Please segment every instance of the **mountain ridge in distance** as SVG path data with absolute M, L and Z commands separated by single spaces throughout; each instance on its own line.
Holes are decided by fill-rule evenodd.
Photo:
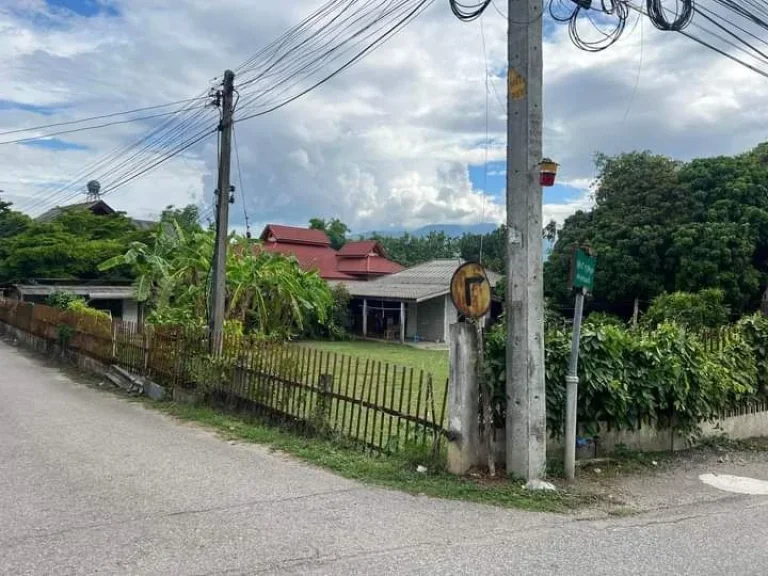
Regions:
M 423 237 L 428 235 L 433 232 L 442 232 L 451 237 L 460 237 L 467 233 L 474 234 L 487 234 L 497 229 L 499 225 L 494 223 L 488 222 L 468 225 L 456 224 L 430 224 L 414 229 L 409 229 L 398 227 L 391 228 L 383 230 L 374 230 L 350 234 L 354 237 L 358 236 L 369 237 L 375 234 L 387 237 L 399 237 L 406 233 L 418 237 Z

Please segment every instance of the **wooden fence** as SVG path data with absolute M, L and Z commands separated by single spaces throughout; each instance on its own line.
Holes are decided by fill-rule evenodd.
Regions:
M 76 314 L 45 306 L 0 299 L 0 321 L 62 347 L 110 365 L 114 364 L 166 387 L 225 401 L 232 406 L 316 432 L 334 434 L 379 452 L 396 452 L 409 444 L 430 445 L 437 451 L 446 434 L 447 382 L 434 382 L 431 374 L 422 370 L 310 348 L 295 343 L 258 341 L 246 336 L 224 335 L 220 353 L 210 355 L 207 335 L 201 330 L 143 325 Z

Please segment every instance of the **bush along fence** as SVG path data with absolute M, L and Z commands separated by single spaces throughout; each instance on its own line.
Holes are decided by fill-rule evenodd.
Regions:
M 141 325 L 68 312 L 46 306 L 0 299 L 0 322 L 32 335 L 71 353 L 79 354 L 106 365 L 115 365 L 173 390 L 175 398 L 207 399 L 226 403 L 229 407 L 295 426 L 303 431 L 335 435 L 377 452 L 392 453 L 414 444 L 439 451 L 446 434 L 447 382 L 434 382 L 430 373 L 383 362 L 316 350 L 294 343 L 262 341 L 240 335 L 223 335 L 221 353 L 211 355 L 204 330 Z
M 708 423 L 734 415 L 768 411 L 768 318 L 757 314 L 744 317 L 735 324 L 719 329 L 700 331 L 688 330 L 674 323 L 663 323 L 652 329 L 634 329 L 598 319 L 587 319 L 583 329 L 580 347 L 578 417 L 582 436 L 594 438 L 607 431 L 635 431 L 644 428 L 671 431 L 690 440 L 695 438 Z M 545 340 L 546 368 L 547 425 L 550 438 L 560 438 L 563 432 L 565 400 L 565 380 L 571 333 L 565 328 L 555 327 L 547 330 Z M 494 417 L 498 427 L 503 423 L 504 346 L 505 342 L 504 326 L 496 326 L 487 337 L 486 375 L 496 392 Z

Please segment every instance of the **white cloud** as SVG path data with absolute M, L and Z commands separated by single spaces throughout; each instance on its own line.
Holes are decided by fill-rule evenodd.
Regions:
M 278 112 L 237 125 L 237 135 L 243 174 L 243 195 L 252 222 L 305 223 L 311 216 L 340 217 L 357 230 L 445 222 L 477 223 L 484 211 L 488 220 L 502 220 L 505 208 L 472 186 L 467 167 L 485 160 L 485 73 L 479 24 L 460 24 L 441 1 L 377 52 L 320 89 Z M 137 0 L 120 3 L 120 17 L 68 18 L 56 26 L 40 26 L 39 20 L 22 16 L 32 5 L 40 13 L 47 12 L 43 0 L 14 0 L 0 9 L 0 98 L 37 105 L 69 105 L 51 118 L 17 110 L 0 110 L 0 131 L 191 97 L 205 89 L 210 79 L 240 62 L 319 5 L 319 0 L 284 0 L 280 2 L 181 0 L 171 3 Z M 558 181 L 586 190 L 594 177 L 593 153 L 648 149 L 682 158 L 739 152 L 761 141 L 768 112 L 768 82 L 678 35 L 658 32 L 646 22 L 641 39 L 640 28 L 603 53 L 587 54 L 571 46 L 565 27 L 558 27 L 545 45 L 545 153 L 562 164 Z M 149 125 L 125 125 L 65 136 L 67 140 L 89 146 L 89 150 L 52 151 L 20 146 L 0 146 L 0 187 L 15 198 L 45 196 L 44 183 L 65 181 L 99 156 L 142 135 Z M 150 217 L 169 203 L 210 202 L 215 184 L 216 143 L 212 139 L 110 195 L 109 202 L 138 216 Z M 493 10 L 483 19 L 490 70 L 504 70 L 506 54 L 505 23 Z M 504 109 L 491 92 L 489 102 L 489 161 L 503 160 L 505 151 Z M 544 219 L 561 221 L 574 210 L 589 207 L 588 192 L 574 201 L 544 205 Z M 240 204 L 232 208 L 233 226 L 244 223 Z M 504 79 L 493 77 L 496 88 L 503 95 Z M 642 44 L 642 67 L 636 89 Z

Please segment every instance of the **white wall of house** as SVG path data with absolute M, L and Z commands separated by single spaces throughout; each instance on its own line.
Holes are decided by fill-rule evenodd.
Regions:
M 445 302 L 443 297 L 438 297 L 418 303 L 417 308 L 417 334 L 420 339 L 430 341 L 441 341 L 445 340 Z
M 139 305 L 137 301 L 132 299 L 123 300 L 122 315 L 122 320 L 126 322 L 132 322 L 137 323 L 139 319 Z

